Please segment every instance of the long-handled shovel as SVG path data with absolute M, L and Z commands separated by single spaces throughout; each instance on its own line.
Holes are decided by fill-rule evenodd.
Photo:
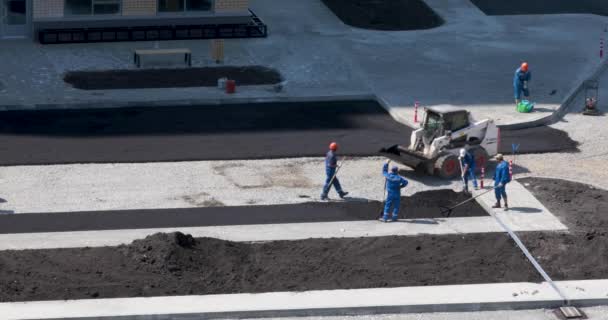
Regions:
M 387 184 L 387 180 L 385 177 L 384 181 L 384 185 L 383 196 L 381 202 L 380 201 L 381 205 L 379 216 L 375 219 L 379 219 L 383 217 L 384 215 L 384 209 L 386 200 Z M 387 164 L 389 164 L 390 166 L 391 160 L 388 160 Z
M 449 217 L 454 209 L 471 201 L 479 197 L 492 191 L 498 187 L 494 187 L 490 189 L 481 193 L 476 196 L 466 200 L 454 206 L 450 207 L 440 206 L 441 213 L 445 218 Z
M 346 156 L 345 158 L 344 156 L 342 162 L 338 165 L 335 172 L 330 180 L 329 185 L 330 190 L 336 176 L 346 160 Z

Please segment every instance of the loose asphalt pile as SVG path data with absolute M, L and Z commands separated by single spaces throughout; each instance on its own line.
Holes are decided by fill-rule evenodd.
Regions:
M 0 215 L 0 234 L 44 232 L 54 232 L 157 228 L 274 224 L 375 220 L 382 211 L 382 203 L 377 201 L 346 200 L 323 203 L 316 202 L 286 205 L 258 206 L 211 207 L 172 209 L 128 210 L 52 213 L 39 213 L 8 215 Z M 401 206 L 401 218 L 415 219 L 426 218 L 442 218 L 440 206 L 450 206 L 470 198 L 464 194 L 445 189 L 419 192 L 410 197 L 402 197 Z M 463 217 L 484 216 L 488 214 L 474 200 L 454 210 L 450 217 Z
M 352 26 L 360 28 L 378 30 L 413 30 L 428 29 L 440 26 L 443 22 L 442 18 L 438 15 L 422 0 L 322 0 L 327 7 L 346 24 Z
M 259 66 L 223 66 L 221 67 L 213 67 L 166 69 L 120 70 L 94 71 L 77 71 L 67 72 L 64 77 L 64 81 L 79 89 L 88 90 L 127 89 L 158 88 L 191 87 L 216 87 L 218 79 L 225 77 L 235 81 L 237 86 L 246 85 L 253 85 L 276 84 L 282 81 L 282 77 L 278 71 L 270 68 Z
M 487 0 L 470 0 L 474 4 L 487 15 L 509 15 L 532 14 L 557 14 L 580 13 L 585 13 L 601 15 L 608 15 L 608 2 L 595 0 L 511 0 L 507 1 Z
M 0 111 L 0 143 L 2 154 L 0 165 L 31 165 L 50 164 L 140 162 L 284 158 L 314 156 L 324 156 L 330 141 L 339 141 L 341 155 L 358 156 L 378 155 L 382 148 L 397 144 L 408 145 L 412 129 L 395 121 L 375 100 L 358 100 L 356 101 L 284 103 L 232 104 L 213 105 L 88 109 L 20 111 Z M 544 126 L 535 128 L 512 131 L 502 130 L 501 153 L 511 153 L 511 143 L 521 144 L 519 153 L 576 150 L 576 143 L 565 132 Z
M 605 211 L 608 206 L 608 191 L 584 184 L 556 179 L 527 178 L 518 180 L 554 214 L 569 228 L 568 232 L 542 232 L 523 234 L 522 239 L 531 252 L 554 280 L 575 280 L 579 279 L 608 278 L 608 216 Z

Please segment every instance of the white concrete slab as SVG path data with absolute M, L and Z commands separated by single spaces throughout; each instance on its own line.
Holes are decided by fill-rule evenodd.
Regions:
M 204 207 L 222 205 L 229 206 L 287 204 L 318 201 L 325 178 L 323 158 L 298 158 L 289 159 L 226 161 L 205 161 L 156 163 L 90 164 L 0 167 L 1 197 L 4 201 L 0 203 L 0 213 L 9 214 L 115 210 Z M 349 158 L 340 171 L 339 177 L 342 185 L 351 197 L 359 199 L 380 200 L 383 195 L 384 179 L 381 173 L 382 164 L 387 159 L 380 157 Z M 447 189 L 457 189 L 461 187 L 458 181 L 446 181 L 434 177 L 416 175 L 406 167 L 402 172 L 411 182 L 402 192 L 407 196 L 419 191 L 442 188 Z M 334 190 L 329 197 L 338 198 Z
M 514 231 L 533 230 L 557 230 L 567 230 L 567 227 L 556 217 L 539 201 L 521 184 L 515 180 L 507 184 L 507 192 L 509 204 L 509 210 L 490 208 L 497 202 L 493 191 L 487 193 L 477 198 L 478 203 L 489 212 L 491 212 L 501 219 L 504 223 Z M 478 195 L 487 190 L 474 191 L 474 195 Z
M 469 311 L 507 309 L 553 307 L 561 306 L 563 302 L 546 283 L 499 283 L 490 284 L 408 287 L 393 288 L 263 293 L 257 294 L 232 294 L 197 296 L 185 296 L 83 300 L 25 302 L 13 303 L 0 303 L 0 313 L 3 319 L 38 319 L 81 318 L 135 316 L 139 319 L 178 319 L 187 317 L 198 318 L 258 316 L 340 314 L 354 314 L 398 312 Z M 570 293 L 576 291 L 575 298 L 571 302 L 576 305 L 578 301 L 587 305 L 607 303 L 608 280 L 589 280 L 560 282 Z
M 425 234 L 454 234 L 500 232 L 505 232 L 492 216 L 478 217 L 439 219 L 404 219 L 394 223 L 383 223 L 376 221 L 355 221 L 312 223 L 273 224 L 171 228 L 133 229 L 97 231 L 4 234 L 0 234 L 0 250 L 15 250 L 60 248 L 114 246 L 130 243 L 134 240 L 143 238 L 149 235 L 160 232 L 173 232 L 178 231 L 190 234 L 196 237 L 210 237 L 233 241 L 247 242 L 256 241 L 295 240 L 314 238 L 343 238 L 397 236 L 411 236 Z M 567 228 L 557 226 L 551 222 L 545 225 L 519 223 L 514 225 L 514 231 L 564 230 Z

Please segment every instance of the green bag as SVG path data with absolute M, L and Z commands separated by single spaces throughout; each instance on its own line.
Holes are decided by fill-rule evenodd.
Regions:
M 534 103 L 527 100 L 521 100 L 517 105 L 517 111 L 521 113 L 528 113 L 532 111 L 533 111 L 534 105 Z

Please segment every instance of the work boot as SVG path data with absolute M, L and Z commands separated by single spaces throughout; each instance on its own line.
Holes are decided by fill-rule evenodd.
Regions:
M 330 200 L 328 196 L 329 195 L 323 194 L 322 194 L 320 198 L 322 200 Z
M 391 220 L 391 222 L 397 222 L 398 220 L 398 216 L 393 216 Z
M 500 202 L 498 202 L 491 207 L 493 208 L 501 208 Z
M 384 222 L 390 222 L 389 215 L 390 214 L 386 214 L 382 215 L 379 219 L 379 221 Z
M 342 191 L 340 192 L 339 193 L 340 198 L 344 199 L 345 197 L 346 196 L 350 193 Z
M 505 198 L 504 205 L 504 210 L 507 211 L 509 210 L 508 204 Z

